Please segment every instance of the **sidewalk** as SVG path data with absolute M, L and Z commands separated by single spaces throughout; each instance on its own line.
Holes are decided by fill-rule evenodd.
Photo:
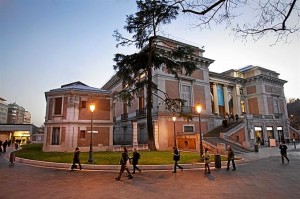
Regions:
M 235 155 L 243 159 L 239 160 L 236 160 L 236 164 L 244 164 L 253 161 L 271 157 L 280 156 L 280 150 L 276 147 L 266 147 L 262 146 L 259 148 L 259 152 L 252 152 Z M 72 163 L 58 163 L 41 161 L 25 159 L 16 157 L 16 162 L 19 163 L 31 165 L 35 166 L 52 168 L 69 169 Z M 120 167 L 119 165 L 100 165 L 82 164 L 82 169 L 87 170 L 92 170 L 113 171 L 119 171 Z M 140 168 L 145 171 L 156 170 L 172 170 L 174 165 L 170 164 L 168 165 L 139 165 L 139 169 Z M 204 163 L 197 163 L 195 164 L 179 164 L 185 169 L 191 170 L 194 169 L 204 169 Z M 7 153 L 1 155 L 9 163 L 9 155 L 11 151 L 15 151 L 13 147 L 7 148 Z M 296 151 L 300 153 L 300 144 L 297 145 L 295 150 L 293 145 L 288 145 L 288 152 Z M 215 161 L 210 163 L 211 168 L 215 168 Z M 222 163 L 223 167 L 228 163 L 223 161 Z M 2 158 L 0 158 L 0 163 L 1 161 Z M 3 164 L 3 159 L 2 162 Z

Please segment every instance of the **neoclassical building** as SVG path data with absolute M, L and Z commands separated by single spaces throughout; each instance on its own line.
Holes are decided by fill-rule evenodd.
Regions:
M 97 88 L 94 88 L 80 82 L 75 82 L 66 85 L 62 85 L 61 88 L 53 89 L 45 93 L 46 103 L 46 111 L 44 136 L 43 151 L 53 151 L 72 152 L 76 147 L 80 147 L 81 151 L 89 151 L 89 147 L 91 142 L 91 133 L 93 134 L 92 137 L 93 150 L 97 151 L 109 150 L 112 145 L 113 130 L 112 110 L 111 112 L 112 103 L 111 92 Z M 89 105 L 94 105 L 95 109 L 92 113 Z
M 209 71 L 209 66 L 214 60 L 204 57 L 204 50 L 197 47 L 189 45 L 195 51 L 195 55 L 191 59 L 197 62 L 198 69 L 190 76 L 181 75 L 178 79 L 163 68 L 152 71 L 153 77 L 153 82 L 158 85 L 158 88 L 173 98 L 181 98 L 186 100 L 185 106 L 181 108 L 181 112 L 192 114 L 192 121 L 187 121 L 183 118 L 177 118 L 175 122 L 172 119 L 173 114 L 165 109 L 163 102 L 160 97 L 165 97 L 158 93 L 159 97 L 153 94 L 153 111 L 154 131 L 156 143 L 156 147 L 161 150 L 168 149 L 177 143 L 180 148 L 194 150 L 199 150 L 199 125 L 201 128 L 201 132 L 204 136 L 212 131 L 222 125 L 223 118 L 227 115 L 237 115 L 239 118 L 239 122 L 229 129 L 220 129 L 217 136 L 246 148 L 251 149 L 258 139 L 260 139 L 261 144 L 269 144 L 269 138 L 278 143 L 278 142 L 284 139 L 290 138 L 292 133 L 295 136 L 299 136 L 298 132 L 293 132 L 289 127 L 284 89 L 284 85 L 287 81 L 280 79 L 279 74 L 274 71 L 257 66 L 248 66 L 235 70 L 231 70 L 221 73 L 217 73 Z M 113 101 L 113 114 L 114 120 L 113 141 L 114 145 L 139 145 L 147 143 L 147 137 L 145 99 L 146 93 L 143 89 L 130 106 L 123 102 L 117 101 Z M 122 90 L 121 80 L 114 76 L 101 88 L 112 92 Z M 158 37 L 157 40 L 162 40 L 165 42 L 159 42 L 159 47 L 167 52 L 170 46 L 184 45 L 188 45 L 184 43 L 163 37 Z M 201 105 L 202 109 L 200 116 L 200 126 L 199 123 L 199 116 L 195 109 L 196 105 Z M 204 142 L 208 145 L 209 140 L 204 138 Z
M 216 149 L 219 142 L 230 143 L 245 149 L 254 149 L 254 144 L 259 141 L 261 145 L 275 145 L 286 139 L 299 139 L 299 132 L 289 126 L 284 89 L 285 80 L 280 79 L 277 72 L 258 66 L 250 65 L 239 69 L 226 71 L 222 73 L 209 72 L 209 66 L 215 61 L 204 56 L 204 50 L 198 47 L 163 37 L 156 37 L 158 47 L 167 54 L 172 47 L 189 45 L 195 52 L 190 58 L 197 63 L 197 70 L 190 76 L 181 75 L 177 78 L 166 70 L 163 66 L 159 69 L 152 69 L 153 81 L 158 87 L 162 91 L 172 98 L 180 98 L 186 101 L 179 111 L 175 114 L 167 110 L 163 101 L 164 95 L 161 91 L 156 93 L 152 96 L 153 105 L 152 114 L 156 147 L 160 150 L 170 149 L 175 144 L 182 149 L 194 151 L 199 151 L 200 147 L 200 139 L 207 148 Z M 51 90 L 45 93 L 47 104 L 45 122 L 44 151 L 73 151 L 76 146 L 80 147 L 82 151 L 88 151 L 91 140 L 91 131 L 93 136 L 93 146 L 95 151 L 115 150 L 124 145 L 131 147 L 147 148 L 146 90 L 142 88 L 129 107 L 127 102 L 118 101 L 112 98 L 112 93 L 122 90 L 122 81 L 115 75 L 103 85 L 101 89 L 90 87 L 80 82 L 76 82 L 64 85 L 59 88 Z M 190 115 L 190 121 L 180 116 L 179 112 L 184 113 Z M 239 120 L 229 121 L 227 115 L 237 116 Z M 92 114 L 89 108 L 89 104 L 94 104 L 96 108 Z M 224 127 L 223 123 L 224 119 L 228 119 L 228 127 Z M 196 113 L 196 106 L 201 106 L 201 113 Z M 91 130 L 91 117 L 93 113 L 93 129 Z M 203 139 L 199 138 L 201 132 Z M 172 120 L 175 115 L 177 120 Z

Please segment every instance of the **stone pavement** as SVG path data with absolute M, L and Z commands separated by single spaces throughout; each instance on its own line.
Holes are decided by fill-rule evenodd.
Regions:
M 142 199 L 155 198 L 159 199 L 178 198 L 192 199 L 201 198 L 264 198 L 300 198 L 300 170 L 300 145 L 294 151 L 290 144 L 288 154 L 290 160 L 290 164 L 281 164 L 278 148 L 261 148 L 258 153 L 239 154 L 246 160 L 238 164 L 236 171 L 226 171 L 226 169 L 213 169 L 211 175 L 203 175 L 203 169 L 196 169 L 186 170 L 174 174 L 169 170 L 149 170 L 136 174 L 133 179 L 127 179 L 124 174 L 121 181 L 114 181 L 117 171 L 81 170 L 83 171 L 69 171 L 64 168 L 55 168 L 35 167 L 24 164 L 16 163 L 11 167 L 3 157 L 3 154 L 0 158 L 0 198 L 28 198 L 32 199 L 39 198 L 107 198 L 111 199 L 120 198 L 144 198 Z

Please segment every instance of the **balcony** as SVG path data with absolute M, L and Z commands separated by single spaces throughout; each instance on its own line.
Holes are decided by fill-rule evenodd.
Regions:
M 125 114 L 121 114 L 121 120 L 123 121 L 128 119 L 128 113 L 123 113 Z
M 280 119 L 283 118 L 283 114 L 281 113 L 275 113 L 274 115 L 276 119 Z
M 182 106 L 181 108 L 181 112 L 186 114 L 190 114 L 195 113 L 195 108 L 190 106 Z
M 142 108 L 137 110 L 136 111 L 136 117 L 139 117 L 137 118 L 141 117 L 145 117 L 146 115 L 146 108 Z

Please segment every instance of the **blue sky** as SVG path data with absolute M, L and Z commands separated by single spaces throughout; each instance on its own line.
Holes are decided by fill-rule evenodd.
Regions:
M 136 10 L 135 1 L 131 0 L 0 0 L 0 97 L 6 99 L 8 103 L 16 102 L 32 113 L 32 123 L 38 126 L 43 125 L 46 109 L 45 92 L 75 81 L 80 81 L 94 87 L 102 87 L 114 73 L 113 66 L 113 58 L 116 53 L 133 53 L 135 48 L 115 48 L 116 42 L 112 35 L 115 28 L 125 34 L 124 27 L 127 14 L 133 14 Z M 221 72 L 231 69 L 237 69 L 247 65 L 257 65 L 280 73 L 280 78 L 289 81 L 285 86 L 285 94 L 287 98 L 300 98 L 299 87 L 296 79 L 300 72 L 300 45 L 299 34 L 292 35 L 288 43 L 281 43 L 272 46 L 274 38 L 268 37 L 256 42 L 251 41 L 243 42 L 235 38 L 233 34 L 220 27 L 202 31 L 191 26 L 195 21 L 188 17 L 181 17 L 170 25 L 162 27 L 163 33 L 174 39 L 179 39 L 200 47 L 205 46 L 204 57 L 216 60 L 210 67 L 210 71 Z

